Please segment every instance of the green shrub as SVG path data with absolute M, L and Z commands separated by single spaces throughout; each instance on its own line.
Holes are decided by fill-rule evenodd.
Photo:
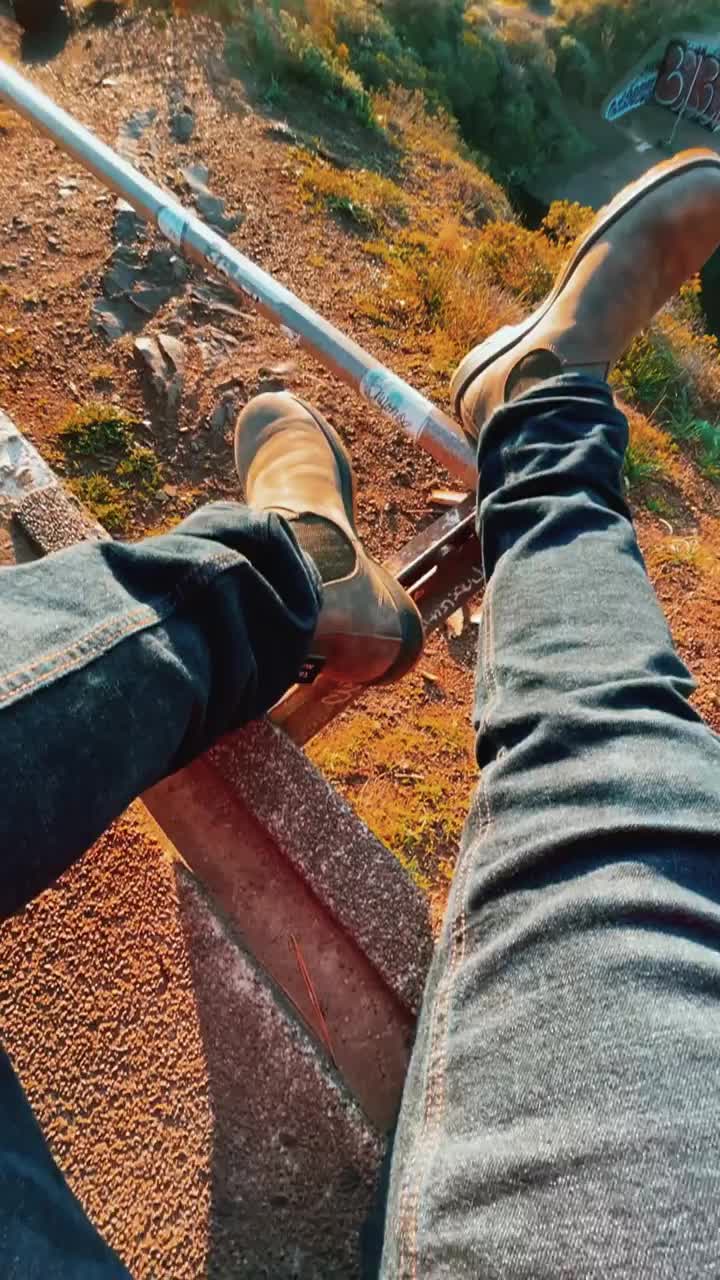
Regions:
M 555 0 L 555 36 L 558 52 L 558 73 L 563 88 L 569 93 L 577 93 L 579 69 L 584 61 L 592 77 L 592 97 L 597 101 L 613 89 L 620 78 L 632 69 L 653 46 L 666 35 L 669 41 L 677 31 L 702 29 L 710 25 L 717 27 L 717 0 L 674 0 L 671 10 L 657 0 Z M 565 42 L 568 38 L 573 42 L 572 51 L 568 57 L 569 47 Z
M 698 460 L 698 466 L 705 477 L 720 484 L 720 431 L 717 427 L 705 420 L 699 420 L 697 424 Z
M 688 379 L 669 343 L 662 333 L 653 328 L 637 337 L 617 367 L 613 379 L 620 387 L 625 397 L 666 422 L 685 401 L 688 391 Z
M 465 140 L 487 158 L 494 176 L 525 186 L 551 163 L 579 159 L 585 146 L 568 117 L 554 74 L 554 57 L 547 44 L 522 23 L 508 24 L 501 31 L 485 22 L 468 20 L 456 45 L 440 45 L 431 59 L 435 90 L 458 118 Z
M 447 56 L 447 52 L 457 47 L 462 38 L 465 25 L 466 0 L 386 0 L 385 11 L 390 21 L 403 40 L 419 53 L 426 65 L 432 65 L 433 60 Z
M 358 75 L 345 63 L 335 47 L 317 34 L 301 13 L 297 16 L 284 8 L 277 8 L 266 0 L 252 0 L 240 8 L 237 23 L 230 31 L 226 45 L 226 56 L 231 67 L 248 62 L 276 85 L 288 80 L 307 85 L 319 91 L 330 105 L 350 112 L 360 123 L 374 128 L 375 122 L 371 98 Z
M 588 106 L 607 94 L 608 89 L 597 60 L 583 42 L 568 32 L 563 32 L 556 45 L 556 64 L 558 80 L 567 94 Z
M 416 52 L 406 43 L 378 5 L 361 1 L 335 6 L 335 36 L 340 48 L 347 48 L 349 64 L 369 90 L 383 89 L 392 84 L 399 84 L 410 90 L 425 87 L 428 79 L 427 71 Z

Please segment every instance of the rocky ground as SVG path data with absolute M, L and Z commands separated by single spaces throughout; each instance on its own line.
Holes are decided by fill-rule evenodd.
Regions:
M 286 385 L 317 404 L 335 423 L 351 452 L 360 487 L 360 531 L 375 555 L 387 556 L 434 516 L 429 493 L 446 478 L 389 423 L 210 279 L 181 261 L 99 183 L 8 111 L 0 112 L 3 182 L 0 188 L 0 404 L 118 535 L 131 537 L 167 528 L 203 500 L 239 496 L 230 447 L 235 412 L 257 391 Z M 230 77 L 218 26 L 201 20 L 168 22 L 147 16 L 111 25 L 81 27 L 59 51 L 24 68 L 59 103 L 221 229 L 241 250 L 425 391 L 437 387 L 413 343 L 385 339 L 356 302 L 381 286 L 384 264 L 364 252 L 353 229 L 308 204 L 301 189 L 302 157 L 312 151 L 339 165 L 393 167 L 394 157 L 352 125 L 298 96 L 279 111 L 246 80 Z M 445 631 L 430 638 L 420 669 L 396 689 L 370 693 L 311 748 L 315 757 L 441 904 L 445 893 L 459 830 L 474 780 L 469 720 L 476 630 L 468 618 L 460 634 Z M 640 537 L 679 646 L 700 680 L 699 706 L 720 729 L 720 594 L 715 561 L 709 568 L 695 548 L 720 545 L 717 492 L 685 466 L 683 517 L 675 527 L 641 511 Z M 67 444 L 96 402 L 120 429 L 104 456 L 95 439 L 91 459 Z M 23 55 L 14 23 L 0 17 L 0 49 L 16 59 Z

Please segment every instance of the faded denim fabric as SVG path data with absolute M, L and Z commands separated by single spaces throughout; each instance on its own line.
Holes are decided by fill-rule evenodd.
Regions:
M 720 1261 L 720 742 L 687 702 L 694 683 L 676 653 L 643 564 L 623 495 L 621 472 L 628 427 L 603 383 L 567 374 L 536 388 L 495 415 L 481 438 L 479 523 L 487 582 L 477 678 L 477 756 L 483 772 L 464 837 L 440 944 L 432 967 L 394 1149 L 382 1275 L 385 1280 L 511 1280 L 718 1277 Z

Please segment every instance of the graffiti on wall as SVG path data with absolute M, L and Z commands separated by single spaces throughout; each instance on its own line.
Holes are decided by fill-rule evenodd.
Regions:
M 720 48 L 710 48 L 684 41 L 676 40 L 669 45 L 657 79 L 654 96 L 658 104 L 676 112 L 681 112 L 698 123 L 715 131 L 720 131 Z
M 657 67 L 651 70 L 640 72 L 627 84 L 609 100 L 604 109 L 605 118 L 610 121 L 615 121 L 644 104 L 652 100 L 658 78 Z

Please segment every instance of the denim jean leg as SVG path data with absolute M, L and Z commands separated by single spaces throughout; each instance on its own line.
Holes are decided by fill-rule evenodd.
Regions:
M 274 515 L 258 515 L 235 503 L 216 503 L 199 510 L 171 533 L 136 544 L 86 543 L 27 566 L 0 570 L 0 770 L 4 793 L 0 809 L 0 915 L 15 911 L 56 878 L 139 793 L 207 748 L 219 735 L 266 711 L 295 679 L 315 629 L 321 596 L 315 567 L 302 555 L 288 526 Z M 118 1280 L 128 1273 L 103 1244 L 57 1170 L 6 1058 L 0 1053 L 0 1275 L 16 1280 Z
M 216 503 L 198 510 L 171 533 L 136 543 L 85 543 L 35 563 L 0 571 L 0 773 L 6 782 L 0 814 L 0 916 L 22 905 L 66 868 L 139 793 L 203 751 L 223 733 L 264 713 L 293 682 L 309 647 L 319 610 L 319 581 L 313 565 L 302 555 L 288 526 L 273 514 L 256 514 L 236 503 Z
M 720 1255 L 720 870 L 720 742 L 691 707 L 692 679 L 676 653 L 642 561 L 623 495 L 621 468 L 628 427 L 603 382 L 567 374 L 537 388 L 496 413 L 481 438 L 479 527 L 487 581 L 481 633 L 476 707 L 477 751 L 483 774 L 466 830 L 442 935 L 430 976 L 396 1139 L 382 1270 L 384 1277 L 504 1277 L 715 1277 Z

